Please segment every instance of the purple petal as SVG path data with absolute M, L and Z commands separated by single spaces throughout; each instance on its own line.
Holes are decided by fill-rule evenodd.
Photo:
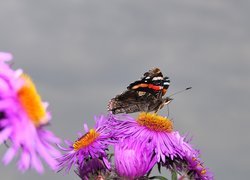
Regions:
M 4 52 L 0 52 L 0 61 L 9 61 L 13 58 L 12 54 Z
M 0 132 L 0 144 L 1 144 L 8 139 L 11 133 L 12 133 L 12 129 L 10 128 L 6 128 Z
M 9 164 L 12 159 L 13 159 L 17 152 L 17 149 L 19 148 L 12 147 L 10 148 L 9 148 L 7 152 L 5 154 L 3 158 L 3 162 L 5 166 L 6 165 Z
M 31 158 L 29 153 L 25 150 L 23 150 L 21 157 L 18 163 L 18 167 L 20 171 L 24 172 L 25 171 L 30 167 L 30 159 L 31 161 L 30 157 Z
M 42 174 L 44 171 L 44 170 L 43 166 L 41 162 L 37 156 L 34 152 L 30 152 L 31 156 L 31 162 L 32 166 L 36 169 L 38 173 Z

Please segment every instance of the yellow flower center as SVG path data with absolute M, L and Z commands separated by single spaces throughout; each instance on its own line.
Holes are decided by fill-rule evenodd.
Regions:
M 73 145 L 74 150 L 76 151 L 80 149 L 88 146 L 92 143 L 97 139 L 98 136 L 99 138 L 99 133 L 94 130 L 95 129 L 89 129 L 91 130 L 76 141 L 75 142 Z
M 165 117 L 163 117 L 154 113 L 154 114 L 143 112 L 144 113 L 140 113 L 137 119 L 137 123 L 142 126 L 144 126 L 154 131 L 163 132 L 171 132 L 173 129 L 173 122 L 167 118 Z
M 37 127 L 42 124 L 46 124 L 48 121 L 48 120 L 45 108 L 43 104 L 40 96 L 38 93 L 34 84 L 29 76 L 25 74 L 24 73 L 21 77 L 24 81 L 24 85 L 20 88 L 17 94 L 21 105 L 28 116 L 34 124 Z

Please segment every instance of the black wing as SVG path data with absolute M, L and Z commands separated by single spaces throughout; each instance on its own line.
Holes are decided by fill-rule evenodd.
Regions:
M 128 90 L 121 94 L 122 95 L 117 95 L 116 97 L 111 99 L 108 104 L 108 111 L 110 111 L 114 114 L 125 113 L 144 112 L 149 112 L 153 111 L 157 112 L 160 109 L 166 104 L 170 102 L 173 99 L 167 98 L 157 98 L 154 96 L 150 94 L 140 96 L 137 91 L 129 90 Z

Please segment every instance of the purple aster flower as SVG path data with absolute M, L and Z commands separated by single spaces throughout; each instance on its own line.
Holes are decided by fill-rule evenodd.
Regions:
M 177 131 L 173 131 L 173 125 L 172 121 L 164 117 L 160 116 L 156 114 L 146 113 L 141 113 L 136 120 L 131 117 L 126 115 L 121 116 L 115 115 L 117 116 L 110 115 L 110 119 L 109 123 L 114 127 L 115 127 L 116 135 L 121 138 L 133 138 L 134 140 L 139 139 L 143 140 L 142 144 L 149 143 L 152 147 L 156 155 L 158 162 L 162 161 L 165 162 L 165 156 L 170 157 L 172 160 L 176 156 L 182 157 L 190 152 L 192 154 L 192 148 L 189 144 L 184 141 L 184 137 L 180 136 L 180 135 Z M 133 143 L 132 139 L 130 143 Z
M 107 125 L 107 120 L 105 116 L 101 116 L 94 119 L 96 119 L 96 124 L 94 128 L 89 130 L 86 124 L 84 124 L 84 127 L 86 134 L 82 135 L 74 142 L 65 141 L 65 143 L 69 146 L 66 148 L 62 148 L 64 147 L 59 146 L 60 149 L 66 152 L 63 156 L 59 158 L 58 170 L 60 171 L 61 170 L 65 168 L 65 172 L 70 172 L 69 171 L 73 165 L 79 169 L 82 169 L 82 167 L 86 167 L 86 164 L 93 159 L 100 159 L 105 165 L 107 169 L 111 168 L 109 163 L 108 160 L 106 150 L 107 150 L 109 145 L 114 143 L 113 135 L 110 128 Z M 89 175 L 88 172 L 90 171 L 86 171 L 86 175 L 83 171 L 78 173 L 82 176 Z
M 143 144 L 141 140 L 136 140 L 132 139 L 132 143 L 130 138 L 125 138 L 127 139 L 122 139 L 120 142 L 115 145 L 115 169 L 117 174 L 121 177 L 127 179 L 135 179 L 143 176 L 151 170 L 155 164 L 156 164 L 157 160 L 154 156 L 152 147 L 147 144 Z
M 124 147 L 137 147 L 135 152 L 142 152 L 149 151 L 148 154 L 155 154 L 158 163 L 172 170 L 183 171 L 183 165 L 187 168 L 188 173 L 193 172 L 189 177 L 205 177 L 202 179 L 212 179 L 211 173 L 207 173 L 206 169 L 203 167 L 198 159 L 197 151 L 186 141 L 186 137 L 180 135 L 178 131 L 173 131 L 173 125 L 172 121 L 164 117 L 160 116 L 156 114 L 146 113 L 141 113 L 136 120 L 129 116 L 125 115 L 117 116 L 109 115 L 109 124 L 115 128 L 116 137 L 127 140 L 128 141 L 124 141 Z M 129 166 L 125 169 L 133 168 L 133 164 L 129 162 L 129 157 L 125 163 L 126 158 L 120 160 L 123 166 Z M 147 146 L 151 147 L 146 150 L 140 149 Z M 174 168 L 170 168 L 171 164 L 170 162 L 174 162 Z M 148 156 L 148 161 L 152 157 Z M 117 159 L 121 157 L 116 156 Z
M 44 129 L 44 127 L 49 121 L 51 117 L 47 110 L 48 103 L 42 102 L 41 98 L 36 89 L 31 79 L 20 70 L 13 71 L 6 62 L 12 59 L 11 54 L 5 53 L 0 53 L 0 144 L 9 140 L 10 143 L 7 151 L 3 158 L 3 162 L 6 166 L 19 152 L 17 151 L 21 150 L 21 156 L 18 165 L 19 170 L 24 172 L 31 167 L 36 169 L 39 173 L 43 173 L 43 166 L 40 159 L 41 158 L 53 169 L 55 169 L 57 163 L 54 158 L 60 155 L 60 152 L 53 147 L 53 144 L 61 142 L 52 132 Z

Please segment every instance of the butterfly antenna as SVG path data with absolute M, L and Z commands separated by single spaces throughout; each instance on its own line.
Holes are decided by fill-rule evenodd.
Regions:
M 169 109 L 169 105 L 167 103 L 167 118 L 169 118 L 170 110 Z
M 191 89 L 193 87 L 188 87 L 183 90 L 179 91 L 178 91 L 174 93 L 167 97 L 171 97 L 175 95 L 183 92 Z

